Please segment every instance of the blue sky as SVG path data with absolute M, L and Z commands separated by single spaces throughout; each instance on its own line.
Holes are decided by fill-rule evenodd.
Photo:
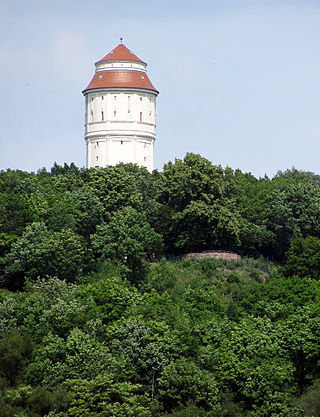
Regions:
M 268 0 L 208 1 L 204 0 L 166 1 L 124 0 L 119 2 L 97 0 L 93 2 L 78 0 L 37 1 L 3 0 L 0 4 L 0 70 L 1 78 L 0 123 L 0 169 L 18 169 L 36 171 L 44 166 L 50 169 L 55 160 L 60 164 L 73 162 L 78 166 L 85 165 L 84 118 L 84 99 L 81 93 L 94 74 L 94 63 L 116 46 L 121 35 L 127 47 L 148 64 L 149 77 L 160 92 L 158 99 L 157 141 L 155 147 L 155 167 L 161 170 L 164 163 L 184 156 L 188 152 L 199 153 L 214 163 L 252 173 L 257 177 L 265 175 L 273 176 L 277 171 L 293 167 L 320 174 L 320 1 L 302 0 L 298 1 Z

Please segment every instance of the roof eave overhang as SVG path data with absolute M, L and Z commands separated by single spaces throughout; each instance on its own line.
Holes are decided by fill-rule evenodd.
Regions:
M 146 91 L 156 95 L 160 94 L 159 93 L 159 91 L 151 89 L 146 88 L 132 87 L 119 87 L 113 86 L 115 87 L 102 87 L 86 89 L 82 91 L 82 94 L 85 95 L 89 93 L 90 92 L 97 92 L 101 91 L 101 92 L 106 90 L 111 91 L 120 91 L 118 90 L 125 91 L 135 91 L 137 92 Z

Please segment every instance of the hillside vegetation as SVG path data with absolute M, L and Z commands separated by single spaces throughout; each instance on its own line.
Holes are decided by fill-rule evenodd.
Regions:
M 73 165 L 61 167 L 55 164 L 51 171 L 41 170 L 37 174 L 11 170 L 0 173 L 0 415 L 4 417 L 196 417 L 320 417 L 320 177 L 293 169 L 279 173 L 273 178 L 256 178 L 252 175 L 215 166 L 199 155 L 187 154 L 185 158 L 165 165 L 163 171 L 150 174 L 146 170 L 130 164 L 98 170 L 80 170 Z M 241 260 L 195 259 L 178 260 L 181 254 L 212 249 L 234 251 L 242 255 Z

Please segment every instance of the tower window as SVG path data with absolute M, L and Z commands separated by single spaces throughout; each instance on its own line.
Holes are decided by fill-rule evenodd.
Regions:
M 101 100 L 104 100 L 104 96 L 101 96 Z
M 142 112 L 140 112 L 140 122 L 142 122 Z
M 114 111 L 114 117 L 116 117 L 116 111 Z
M 140 101 L 142 101 L 142 97 L 140 97 Z
M 98 156 L 96 156 L 96 160 L 98 161 Z
M 123 145 L 123 140 L 121 140 L 121 145 Z
M 144 161 L 146 161 L 146 157 L 144 157 Z
M 128 113 L 130 113 L 130 108 L 128 108 Z
M 104 121 L 104 113 L 105 112 L 101 111 L 101 120 Z
M 114 100 L 117 100 L 117 96 L 114 96 Z
M 91 123 L 93 120 L 93 111 L 91 109 Z

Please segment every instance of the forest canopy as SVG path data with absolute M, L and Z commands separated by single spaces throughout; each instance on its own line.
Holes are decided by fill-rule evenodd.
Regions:
M 320 415 L 320 176 L 293 168 L 270 177 L 256 178 L 251 174 L 215 165 L 199 155 L 189 153 L 185 157 L 166 164 L 161 172 L 149 173 L 146 169 L 130 164 L 100 169 L 79 169 L 74 164 L 61 166 L 55 164 L 50 172 L 43 168 L 36 173 L 9 170 L 0 172 L 0 415 L 27 417 L 192 417 L 196 416 L 221 417 L 315 417 Z M 182 254 L 209 250 L 233 251 L 240 255 L 242 259 L 230 261 L 215 259 L 181 259 Z

